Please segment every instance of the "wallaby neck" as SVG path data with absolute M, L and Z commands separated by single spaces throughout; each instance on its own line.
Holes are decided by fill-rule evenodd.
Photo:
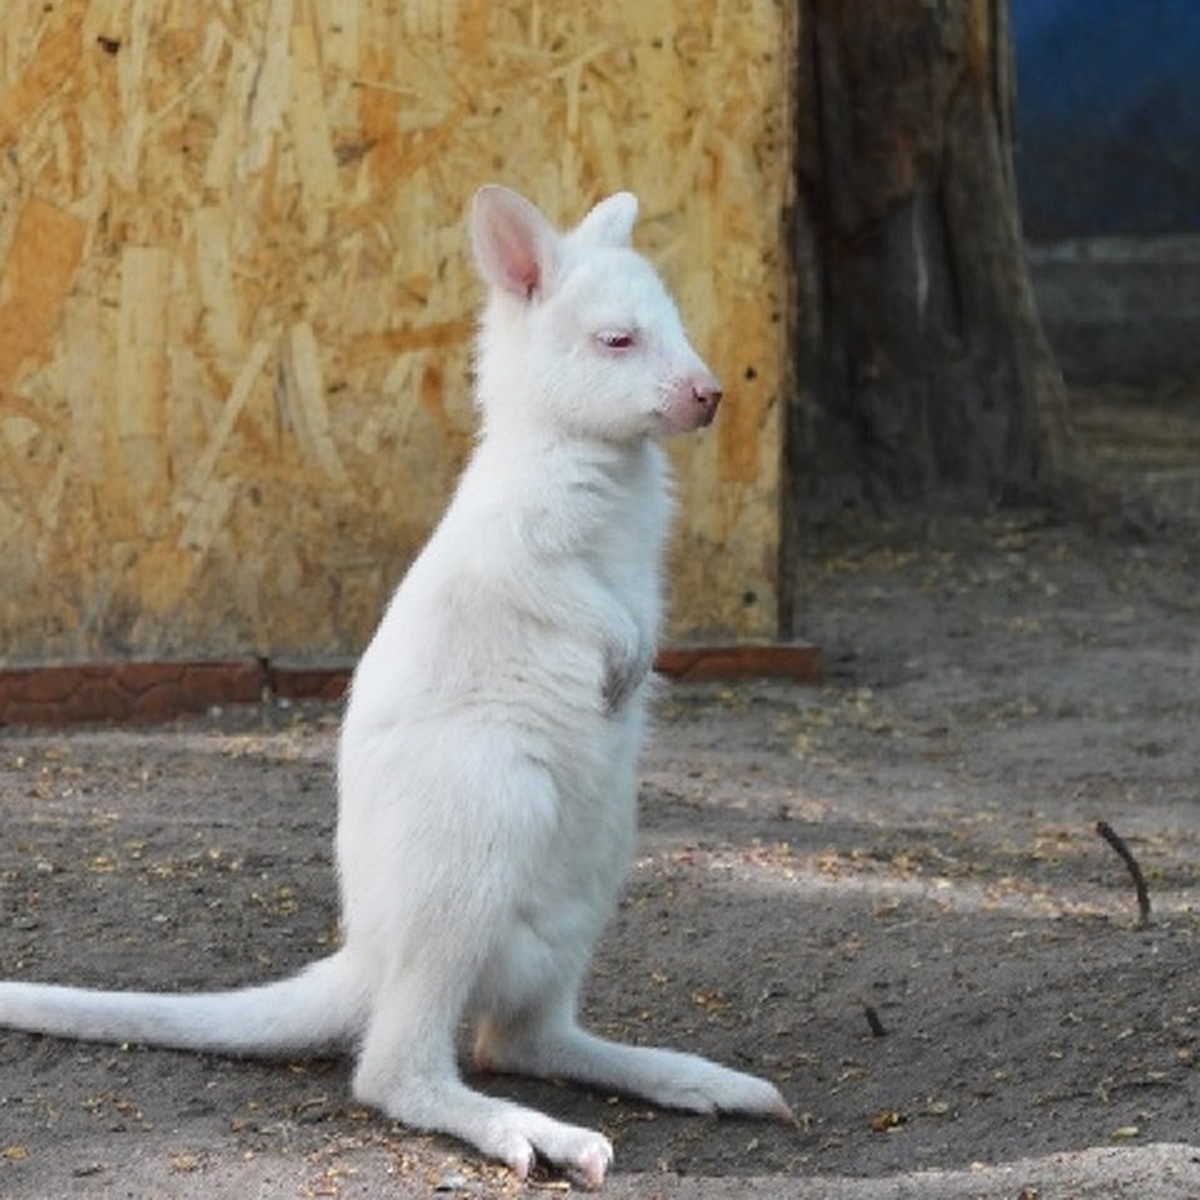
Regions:
M 525 545 L 549 557 L 610 555 L 645 563 L 655 569 L 672 506 L 665 457 L 652 439 L 623 443 L 556 437 L 513 442 L 488 436 L 482 440 L 461 482 L 454 509 L 457 517 L 464 517 L 477 531 L 485 523 L 496 522 L 497 537 L 518 529 Z
M 487 463 L 489 473 L 499 469 L 549 482 L 553 477 L 582 486 L 600 487 L 607 483 L 625 490 L 632 478 L 645 473 L 648 482 L 666 483 L 664 455 L 652 438 L 618 441 L 566 436 L 560 431 L 541 433 L 527 429 L 517 430 L 486 428 L 473 457 Z

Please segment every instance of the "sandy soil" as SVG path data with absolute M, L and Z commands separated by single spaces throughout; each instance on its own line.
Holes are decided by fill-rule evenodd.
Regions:
M 755 683 L 669 689 L 644 769 L 642 850 L 587 995 L 588 1018 L 608 1034 L 690 1048 L 776 1078 L 800 1117 L 795 1127 L 657 1113 L 643 1104 L 550 1084 L 484 1078 L 480 1084 L 607 1130 L 617 1144 L 612 1196 L 927 1197 L 1200 1197 L 1200 573 L 1193 541 L 1099 535 L 1033 512 L 972 521 L 954 518 L 838 530 L 815 550 L 802 575 L 801 628 L 825 649 L 826 679 L 819 688 Z M 330 850 L 335 709 L 264 707 L 151 729 L 0 732 L 0 961 L 7 976 L 139 987 L 205 987 L 245 983 L 290 970 L 327 951 L 337 932 Z M 87 1046 L 0 1031 L 0 1194 L 6 1197 L 512 1195 L 523 1189 L 449 1140 L 412 1135 L 351 1102 L 345 1062 L 247 1063 L 132 1047 Z M 1094 830 L 1105 819 L 1125 838 L 1148 878 L 1152 920 L 1143 930 L 1127 867 Z M 567 1185 L 547 1174 L 524 1190 L 558 1191 Z

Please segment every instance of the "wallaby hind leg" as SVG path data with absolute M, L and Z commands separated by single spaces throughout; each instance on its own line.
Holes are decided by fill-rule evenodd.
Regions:
M 612 1146 L 600 1132 L 559 1122 L 535 1110 L 472 1090 L 460 1078 L 454 1056 L 454 1031 L 461 1005 L 453 1003 L 456 980 L 452 966 L 441 978 L 450 987 L 438 988 L 425 970 L 397 973 L 379 990 L 354 1077 L 354 1095 L 410 1127 L 455 1136 L 510 1167 L 521 1178 L 527 1178 L 537 1155 L 577 1176 L 591 1188 L 601 1185 L 612 1157 Z M 437 968 L 427 960 L 420 966 Z
M 574 1015 L 574 1003 L 560 1003 L 530 1011 L 504 1022 L 490 1017 L 480 1022 L 475 1045 L 475 1060 L 482 1066 L 510 1073 L 562 1078 L 651 1100 L 664 1107 L 700 1112 L 744 1113 L 790 1120 L 792 1113 L 779 1091 L 769 1081 L 724 1067 L 700 1056 L 666 1049 L 622 1044 L 590 1034 L 579 1026 Z

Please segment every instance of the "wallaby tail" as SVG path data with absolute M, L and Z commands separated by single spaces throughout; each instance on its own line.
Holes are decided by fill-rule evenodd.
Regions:
M 269 984 L 224 992 L 172 994 L 89 990 L 41 983 L 0 982 L 0 1026 L 91 1041 L 126 1042 L 242 1055 L 269 1056 L 345 1042 L 359 1031 L 365 1014 L 366 994 L 354 966 L 343 950 L 316 962 L 295 975 Z

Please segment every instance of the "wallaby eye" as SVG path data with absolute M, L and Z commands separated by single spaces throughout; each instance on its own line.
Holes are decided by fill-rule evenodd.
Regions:
M 596 341 L 607 350 L 621 351 L 631 349 L 635 345 L 636 339 L 635 334 L 630 330 L 614 328 L 598 331 L 595 335 Z

